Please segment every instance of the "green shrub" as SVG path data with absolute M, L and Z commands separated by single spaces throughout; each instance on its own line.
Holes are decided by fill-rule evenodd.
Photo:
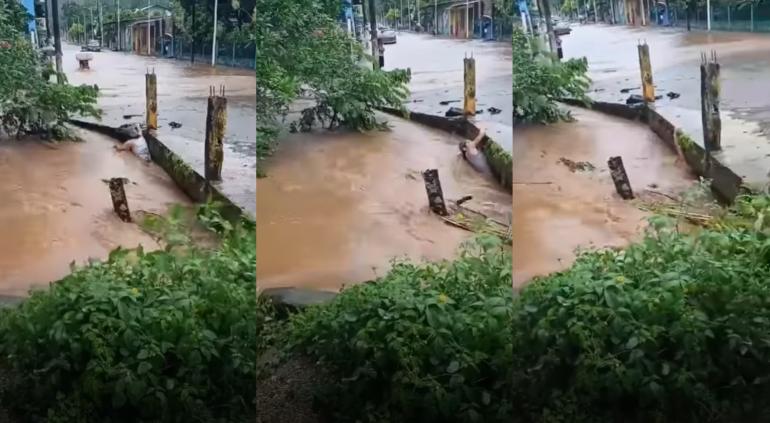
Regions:
M 335 422 L 509 422 L 511 406 L 510 393 L 511 334 L 510 327 L 512 296 L 510 251 L 505 251 L 496 237 L 483 237 L 475 248 L 467 250 L 455 261 L 419 265 L 399 263 L 385 276 L 374 283 L 358 285 L 345 290 L 331 304 L 312 308 L 291 320 L 291 336 L 296 353 L 306 354 L 316 359 L 337 375 L 339 382 L 329 387 L 323 395 L 324 412 Z
M 581 256 L 569 270 L 535 281 L 524 289 L 514 306 L 513 320 L 514 382 L 517 409 L 515 414 L 530 422 L 729 422 L 768 421 L 770 409 L 770 297 L 770 239 L 758 216 L 753 227 L 745 228 L 729 223 L 732 219 L 763 215 L 745 204 L 736 208 L 743 217 L 735 215 L 717 230 L 703 230 L 693 235 L 680 234 L 658 217 L 644 240 L 623 251 L 592 251 Z M 770 201 L 747 201 L 754 204 L 770 205 Z
M 254 421 L 256 332 L 255 241 L 253 228 L 230 227 L 209 215 L 203 222 L 225 229 L 221 245 L 209 250 L 171 244 L 165 251 L 115 250 L 104 263 L 95 262 L 76 270 L 44 291 L 36 292 L 19 306 L 0 313 L 0 358 L 16 376 L 11 396 L 2 400 L 26 417 L 25 421 L 82 422 L 223 422 Z
M 588 64 L 585 58 L 562 61 L 554 60 L 553 55 L 549 52 L 535 39 L 527 35 L 519 28 L 514 28 L 512 36 L 512 68 L 514 119 L 526 123 L 551 123 L 569 118 L 569 114 L 559 107 L 558 99 L 570 98 L 588 102 L 586 93 L 590 85 L 590 79 L 586 76 Z

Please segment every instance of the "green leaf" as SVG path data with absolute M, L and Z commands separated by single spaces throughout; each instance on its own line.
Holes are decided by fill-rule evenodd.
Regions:
M 458 371 L 460 366 L 459 362 L 455 360 L 454 360 L 450 362 L 450 363 L 447 367 L 446 371 L 449 373 L 454 373 Z

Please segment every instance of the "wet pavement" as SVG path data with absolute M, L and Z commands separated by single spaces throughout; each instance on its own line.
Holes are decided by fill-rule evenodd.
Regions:
M 236 203 L 251 213 L 255 213 L 256 143 L 256 78 L 253 70 L 222 67 L 213 68 L 209 65 L 169 59 L 163 59 L 109 51 L 93 53 L 90 70 L 80 71 L 75 55 L 79 50 L 78 46 L 64 45 L 63 65 L 69 81 L 73 84 L 96 84 L 100 89 L 99 105 L 104 111 L 102 123 L 115 127 L 128 122 L 144 122 L 145 108 L 145 71 L 153 68 L 158 80 L 158 138 L 203 175 L 205 129 L 207 102 L 210 86 L 225 85 L 228 100 L 223 179 L 220 186 L 223 192 Z M 183 124 L 181 128 L 173 129 L 168 124 L 173 121 Z M 125 120 L 124 115 L 136 115 Z
M 42 288 L 70 273 L 69 264 L 74 261 L 81 264 L 92 258 L 105 259 L 111 250 L 119 246 L 131 248 L 141 245 L 148 250 L 158 248 L 156 241 L 145 233 L 135 224 L 121 222 L 113 212 L 108 186 L 101 180 L 113 177 L 126 177 L 131 182 L 125 187 L 129 205 L 134 216 L 140 216 L 139 211 L 163 214 L 172 203 L 185 204 L 190 203 L 162 169 L 151 163 L 145 163 L 130 153 L 113 151 L 114 140 L 101 135 L 78 130 L 85 141 L 78 143 L 47 144 L 37 140 L 0 142 L 0 199 L 0 227 L 4 228 L 0 240 L 0 298 L 23 296 L 32 288 Z
M 405 105 L 413 111 L 443 116 L 451 106 L 463 108 L 463 58 L 473 56 L 476 60 L 477 110 L 485 110 L 474 119 L 487 128 L 487 134 L 507 151 L 511 152 L 512 128 L 512 112 L 511 42 L 491 42 L 476 40 L 438 38 L 430 35 L 399 32 L 397 36 L 397 44 L 385 45 L 385 69 L 404 68 L 411 68 L 412 78 L 410 85 L 411 94 L 410 102 Z M 500 109 L 501 113 L 493 115 L 487 110 L 490 106 Z M 440 101 L 454 101 L 447 105 L 441 105 Z
M 576 248 L 594 248 L 623 246 L 640 237 L 648 214 L 640 210 L 636 201 L 624 201 L 617 195 L 606 164 L 609 157 L 618 155 L 622 156 L 632 187 L 640 201 L 646 201 L 651 194 L 645 190 L 654 187 L 654 191 L 675 195 L 690 187 L 694 178 L 683 163 L 649 130 L 641 124 L 580 109 L 572 109 L 577 121 L 546 126 L 517 127 L 514 146 L 513 197 L 515 204 L 513 211 L 513 272 L 514 286 L 519 287 L 534 277 L 566 269 L 574 261 Z M 562 157 L 577 162 L 588 162 L 595 166 L 594 170 L 573 172 L 561 162 Z
M 429 212 L 421 171 L 430 168 L 438 168 L 446 200 L 472 195 L 473 199 L 466 205 L 506 222 L 511 211 L 512 197 L 494 182 L 473 171 L 458 155 L 459 138 L 402 119 L 381 115 L 381 119 L 388 120 L 392 130 L 363 133 L 329 133 L 293 134 L 282 140 L 276 154 L 265 163 L 266 177 L 257 180 L 257 245 L 269 246 L 257 250 L 257 278 L 259 288 L 292 287 L 338 290 L 343 286 L 363 282 L 385 274 L 394 258 L 426 259 L 434 260 L 454 257 L 461 243 L 472 237 L 472 233 L 447 225 Z
M 637 88 L 641 85 L 636 45 L 639 40 L 645 40 L 650 46 L 652 69 L 657 95 L 664 95 L 655 105 L 661 114 L 693 137 L 696 142 L 703 146 L 700 107 L 700 53 L 716 51 L 721 67 L 721 106 L 723 151 L 714 155 L 724 164 L 731 168 L 751 186 L 764 188 L 770 181 L 767 174 L 770 169 L 770 96 L 765 95 L 770 86 L 770 36 L 750 33 L 688 31 L 676 29 L 615 27 L 604 25 L 575 25 L 570 35 L 563 37 L 563 46 L 566 57 L 587 57 L 594 90 L 590 95 L 598 100 L 624 103 L 629 94 L 640 94 L 638 88 L 624 94 L 619 91 L 624 88 Z M 665 96 L 670 90 L 682 96 L 672 100 Z

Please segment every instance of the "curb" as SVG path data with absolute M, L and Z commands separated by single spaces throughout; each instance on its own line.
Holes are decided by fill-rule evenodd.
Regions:
M 209 201 L 214 201 L 222 204 L 221 213 L 226 219 L 234 221 L 241 219 L 245 219 L 253 223 L 256 219 L 228 198 L 216 185 L 209 182 L 176 154 L 154 135 L 148 131 L 143 131 L 143 135 L 147 143 L 152 161 L 162 168 L 188 197 L 196 203 L 205 203 Z M 68 123 L 103 134 L 120 141 L 125 141 L 127 138 L 118 132 L 115 128 L 105 125 L 74 119 L 70 119 Z
M 691 137 L 663 116 L 652 106 L 644 104 L 633 106 L 617 103 L 598 101 L 592 101 L 587 105 L 580 100 L 565 98 L 558 101 L 569 105 L 597 111 L 606 114 L 634 121 L 639 121 L 645 124 L 673 151 L 684 159 L 691 171 L 700 177 L 711 179 L 711 189 L 720 200 L 728 204 L 732 204 L 737 196 L 751 192 L 751 190 L 743 184 L 743 179 L 731 169 L 712 156 L 707 157 L 705 149 L 693 141 Z
M 473 123 L 462 117 L 452 118 L 388 107 L 377 107 L 380 111 L 453 134 L 458 134 L 466 138 L 471 139 L 478 135 L 479 129 Z M 484 136 L 487 140 L 482 150 L 495 177 L 502 186 L 510 192 L 512 189 L 512 171 L 513 167 L 511 154 L 507 152 L 493 139 L 488 136 Z

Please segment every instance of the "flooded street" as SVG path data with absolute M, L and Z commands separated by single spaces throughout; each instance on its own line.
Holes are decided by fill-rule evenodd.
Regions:
M 153 68 L 158 80 L 158 138 L 166 144 L 203 175 L 205 124 L 209 86 L 225 85 L 228 100 L 225 151 L 221 190 L 239 205 L 251 213 L 255 213 L 256 135 L 256 79 L 253 69 L 238 69 L 223 67 L 213 68 L 208 64 L 196 63 L 193 67 L 189 62 L 108 51 L 93 53 L 94 58 L 90 63 L 91 70 L 80 71 L 75 56 L 80 48 L 72 45 L 64 45 L 63 67 L 71 84 L 96 84 L 100 89 L 99 105 L 104 111 L 102 123 L 112 126 L 117 126 L 129 122 L 144 122 L 145 108 L 145 71 Z M 169 127 L 170 121 L 182 124 L 181 128 L 176 129 Z M 124 115 L 133 115 L 128 119 L 124 119 Z
M 638 209 L 632 201 L 624 201 L 617 195 L 606 164 L 609 157 L 618 155 L 622 158 L 636 196 L 644 198 L 646 188 L 653 186 L 656 191 L 671 194 L 677 194 L 687 189 L 694 179 L 683 163 L 677 162 L 676 157 L 652 132 L 640 124 L 580 109 L 572 109 L 577 122 L 517 128 L 514 146 L 513 199 L 515 203 L 513 219 L 513 267 L 514 287 L 520 286 L 532 278 L 565 269 L 575 260 L 575 248 L 598 248 L 608 246 L 622 246 L 639 237 L 648 214 Z M 595 170 L 570 170 L 561 159 L 591 163 Z
M 77 131 L 86 141 L 81 143 L 45 144 L 38 140 L 0 142 L 0 199 L 0 226 L 4 229 L 0 240 L 0 296 L 24 296 L 30 288 L 46 287 L 49 283 L 67 275 L 72 261 L 82 264 L 90 258 L 104 259 L 113 248 L 120 246 L 132 248 L 141 244 L 147 249 L 158 248 L 157 243 L 136 225 L 121 222 L 113 212 L 108 186 L 101 180 L 113 177 L 126 177 L 131 182 L 125 186 L 129 206 L 136 217 L 137 210 L 163 214 L 171 203 L 188 203 L 184 195 L 161 169 L 153 164 L 143 162 L 130 153 L 120 153 L 113 150 L 114 141 L 101 135 L 82 131 Z
M 451 106 L 463 108 L 463 58 L 472 56 L 476 59 L 477 110 L 485 110 L 474 119 L 485 126 L 488 134 L 507 151 L 511 152 L 512 126 L 512 103 L 511 48 L 510 42 L 494 42 L 475 40 L 437 38 L 427 34 L 419 34 L 399 32 L 396 44 L 386 45 L 385 56 L 385 69 L 404 68 L 411 68 L 412 78 L 409 87 L 411 91 L 410 103 L 405 106 L 414 111 L 443 116 Z M 492 114 L 486 109 L 494 107 L 502 111 L 497 114 Z M 446 105 L 440 105 L 441 101 L 452 101 Z
M 452 201 L 469 194 L 474 199 L 465 204 L 506 222 L 511 209 L 511 196 L 490 179 L 486 179 L 471 169 L 458 155 L 459 138 L 400 119 L 379 115 L 389 120 L 392 130 L 383 132 L 294 134 L 283 140 L 276 154 L 266 164 L 267 177 L 257 181 L 257 244 L 264 246 L 257 249 L 257 276 L 260 289 L 275 287 L 303 287 L 336 291 L 343 286 L 370 280 L 387 272 L 392 258 L 405 257 L 415 260 L 452 258 L 463 241 L 472 237 L 472 233 L 447 225 L 429 212 L 421 171 L 430 168 L 438 168 L 445 198 Z
M 654 104 L 660 113 L 691 136 L 697 143 L 702 145 L 702 126 L 700 112 L 700 53 L 715 50 L 721 66 L 720 84 L 723 150 L 714 156 L 744 178 L 747 183 L 756 187 L 764 187 L 769 183 L 770 154 L 770 97 L 764 94 L 770 86 L 770 73 L 766 71 L 770 65 L 770 35 L 753 33 L 687 31 L 679 29 L 613 27 L 606 25 L 575 25 L 570 35 L 563 37 L 563 46 L 566 57 L 588 57 L 590 75 L 594 82 L 590 95 L 593 99 L 614 102 L 623 102 L 631 94 L 639 94 L 640 78 L 636 45 L 639 40 L 645 40 L 649 44 L 656 94 L 664 96 Z M 671 91 L 682 95 L 678 98 L 670 99 L 665 95 Z M 623 88 L 631 88 L 630 93 L 620 93 Z

